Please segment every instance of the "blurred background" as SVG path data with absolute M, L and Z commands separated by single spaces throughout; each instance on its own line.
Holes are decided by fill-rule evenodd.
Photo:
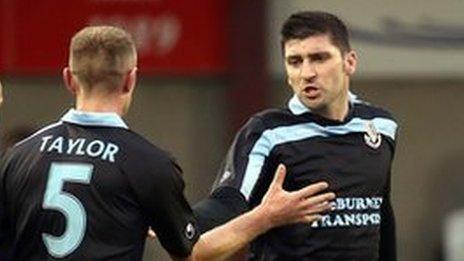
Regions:
M 129 126 L 156 144 L 172 152 L 183 167 L 187 186 L 186 193 L 190 202 L 194 203 L 206 196 L 233 135 L 249 116 L 263 108 L 284 106 L 292 91 L 287 87 L 282 64 L 279 34 L 281 23 L 293 12 L 303 10 L 322 10 L 332 12 L 344 20 L 351 31 L 353 48 L 359 53 L 359 68 L 350 88 L 362 98 L 389 109 L 400 123 L 397 151 L 393 169 L 392 198 L 397 220 L 397 237 L 399 261 L 464 260 L 464 255 L 446 253 L 463 251 L 462 230 L 464 202 L 464 177 L 461 165 L 464 161 L 464 48 L 464 2 L 456 0 L 428 1 L 415 0 L 367 1 L 265 0 L 257 1 L 235 0 L 91 0 L 71 1 L 49 0 L 0 0 L 0 77 L 4 85 L 5 104 L 1 111 L 2 148 L 9 146 L 16 140 L 57 119 L 74 103 L 61 82 L 61 70 L 67 63 L 67 54 L 70 37 L 82 27 L 91 24 L 110 24 L 122 26 L 133 34 L 138 44 L 140 77 L 133 106 L 126 118 Z M 169 260 L 156 241 L 146 243 L 145 260 Z

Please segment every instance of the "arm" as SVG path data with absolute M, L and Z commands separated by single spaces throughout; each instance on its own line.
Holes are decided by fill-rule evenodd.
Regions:
M 249 209 L 248 203 L 241 193 L 237 189 L 230 187 L 223 187 L 213 192 L 208 198 L 202 200 L 193 206 L 193 211 L 198 223 L 201 234 L 223 224 L 232 219 L 248 211 Z
M 384 195 L 384 201 L 381 207 L 381 220 L 380 235 L 379 258 L 380 261 L 397 261 L 396 244 L 396 233 L 394 212 L 391 203 L 391 165 L 389 170 L 388 175 L 387 183 Z M 396 144 L 394 140 L 390 142 L 392 156 L 390 157 L 393 162 Z
M 196 221 L 189 205 L 183 193 L 184 187 L 184 183 L 181 174 L 181 170 L 176 163 L 165 154 L 155 150 L 143 154 L 139 153 L 138 164 L 131 164 L 124 167 L 128 174 L 127 176 L 130 186 L 139 205 L 147 226 L 150 226 L 156 234 L 157 238 L 165 250 L 171 254 L 176 256 L 183 257 L 189 256 L 195 243 L 199 237 Z M 129 151 L 128 156 L 137 154 Z M 125 162 L 131 162 L 129 157 Z M 133 231 L 137 234 L 141 231 Z
M 304 188 L 294 192 L 286 192 L 282 187 L 286 171 L 284 166 L 280 165 L 269 188 L 260 205 L 253 209 L 221 226 L 209 231 L 201 236 L 199 240 L 195 245 L 191 256 L 186 260 L 223 260 L 228 258 L 236 252 L 244 247 L 259 235 L 267 231 L 271 228 L 282 225 L 296 223 L 310 223 L 320 218 L 319 213 L 330 210 L 329 202 L 336 196 L 332 193 L 316 194 L 328 188 L 327 183 L 321 182 Z
M 389 196 L 385 198 L 385 202 L 382 205 L 381 213 L 382 217 L 381 219 L 380 238 L 380 248 L 379 253 L 380 261 L 397 261 L 396 248 L 396 241 L 395 224 L 395 220 L 393 210 L 391 205 Z
M 230 147 L 220 170 L 212 187 L 211 193 L 208 198 L 204 199 L 196 204 L 193 209 L 202 233 L 221 225 L 234 218 L 244 213 L 259 204 L 270 184 L 277 165 L 265 164 L 270 162 L 266 160 L 267 156 L 262 152 L 252 151 L 256 147 L 266 148 L 272 146 L 267 143 L 260 146 L 256 145 L 262 136 L 266 128 L 262 120 L 258 117 L 252 117 L 240 130 L 236 135 Z M 250 203 L 249 194 L 242 190 L 245 184 L 253 184 L 252 188 L 248 189 L 247 191 L 253 190 L 255 184 L 246 181 L 247 177 L 252 180 L 258 180 L 260 176 L 266 179 L 259 188 L 259 195 L 255 196 L 256 200 Z M 256 164 L 250 161 L 257 158 L 263 161 Z M 255 167 L 247 167 L 252 164 Z

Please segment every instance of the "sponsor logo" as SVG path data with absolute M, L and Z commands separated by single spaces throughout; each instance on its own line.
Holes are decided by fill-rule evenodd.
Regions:
M 382 197 L 367 197 L 363 198 L 358 197 L 354 198 L 337 198 L 332 204 L 333 208 L 333 212 L 323 216 L 321 220 L 316 221 L 311 224 L 311 227 L 316 228 L 348 227 L 356 227 L 380 225 L 381 219 L 380 210 L 383 199 Z

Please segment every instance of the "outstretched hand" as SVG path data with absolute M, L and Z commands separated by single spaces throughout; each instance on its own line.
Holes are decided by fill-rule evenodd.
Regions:
M 321 193 L 328 188 L 328 183 L 324 182 L 319 182 L 305 187 L 297 191 L 288 192 L 283 189 L 283 185 L 286 174 L 286 167 L 282 164 L 280 164 L 277 169 L 272 182 L 259 207 L 262 207 L 270 221 L 272 227 L 277 226 L 295 223 L 311 223 L 321 218 L 321 214 L 330 210 L 331 208 L 330 201 L 335 198 L 335 194 L 331 192 Z

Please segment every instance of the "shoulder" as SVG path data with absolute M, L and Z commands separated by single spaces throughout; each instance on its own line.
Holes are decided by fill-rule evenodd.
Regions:
M 124 135 L 126 135 L 125 136 L 122 142 L 124 143 L 125 147 L 131 150 L 136 152 L 136 154 L 147 154 L 161 156 L 166 156 L 168 153 L 160 147 L 154 144 L 150 141 L 141 135 L 133 131 L 129 130 L 128 129 Z
M 238 142 L 242 140 L 255 140 L 268 130 L 274 128 L 282 123 L 284 118 L 286 117 L 287 113 L 284 109 L 277 109 L 273 108 L 271 109 L 267 109 L 256 113 L 249 118 L 241 127 L 237 132 L 235 142 Z
M 57 121 L 59 122 L 54 122 L 47 125 L 38 130 L 29 136 L 18 142 L 12 146 L 9 150 L 9 154 L 12 156 L 22 152 L 31 152 L 35 148 L 39 146 L 42 142 L 47 137 L 55 133 L 59 133 L 64 126 L 62 121 Z
M 376 106 L 366 102 L 355 102 L 354 105 L 353 119 L 361 122 L 368 123 L 369 128 L 379 132 L 390 138 L 394 141 L 396 138 L 399 125 L 392 113 L 382 107 Z
M 180 168 L 172 154 L 166 150 L 154 144 L 141 135 L 135 132 L 128 130 L 125 135 L 127 136 L 121 141 L 123 144 L 125 157 L 127 161 L 126 164 L 130 164 L 131 168 L 149 168 L 151 169 L 156 168 L 160 170 L 164 170 L 174 168 L 181 172 Z
M 27 160 L 28 156 L 37 151 L 40 147 L 44 137 L 51 135 L 52 133 L 59 132 L 62 126 L 62 122 L 54 122 L 40 129 L 34 133 L 22 140 L 18 142 L 11 147 L 6 150 L 2 156 L 1 164 L 2 171 L 9 168 L 11 166 L 15 166 L 24 160 Z
M 355 117 L 356 116 L 368 119 L 379 118 L 381 118 L 388 119 L 392 121 L 397 122 L 395 118 L 392 113 L 388 110 L 379 106 L 374 105 L 368 102 L 360 100 L 356 100 L 353 104 L 355 113 Z
M 289 109 L 277 108 L 271 108 L 259 112 L 253 115 L 244 126 L 260 129 L 263 131 L 280 127 L 292 125 L 308 121 L 308 118 L 301 115 L 294 115 Z

